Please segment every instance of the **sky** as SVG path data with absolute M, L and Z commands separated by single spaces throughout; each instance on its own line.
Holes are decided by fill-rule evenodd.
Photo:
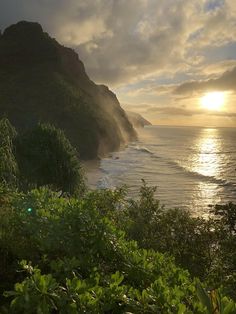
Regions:
M 0 29 L 3 30 L 8 26 L 21 20 L 35 21 L 40 23 L 46 31 L 63 45 L 73 48 L 79 55 L 80 59 L 84 62 L 87 73 L 96 83 L 108 85 L 111 90 L 115 92 L 123 108 L 130 111 L 138 112 L 154 124 L 165 125 L 230 126 L 236 127 L 236 0 L 231 0 L 0 0 Z M 219 97 L 223 99 L 220 106 L 214 109 L 214 103 Z M 209 106 L 203 106 L 203 98 L 208 95 Z

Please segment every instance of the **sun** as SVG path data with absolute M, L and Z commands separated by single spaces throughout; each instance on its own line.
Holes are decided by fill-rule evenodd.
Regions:
M 218 111 L 219 110 L 224 106 L 225 100 L 225 93 L 223 92 L 211 92 L 207 93 L 202 97 L 200 101 L 202 106 L 203 107 L 209 110 L 214 110 Z

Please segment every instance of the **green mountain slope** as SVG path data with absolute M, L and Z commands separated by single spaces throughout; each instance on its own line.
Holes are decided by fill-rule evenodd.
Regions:
M 72 49 L 64 47 L 42 30 L 41 26 L 37 23 L 25 22 L 20 22 L 7 28 L 0 37 L 0 116 L 7 116 L 19 131 L 32 127 L 38 122 L 48 122 L 64 130 L 66 135 L 79 152 L 82 159 L 91 159 L 103 155 L 109 151 L 117 149 L 127 141 L 135 138 L 136 134 L 124 111 L 121 107 L 116 97 L 106 86 L 98 85 L 91 81 L 87 75 L 83 64 L 76 53 Z

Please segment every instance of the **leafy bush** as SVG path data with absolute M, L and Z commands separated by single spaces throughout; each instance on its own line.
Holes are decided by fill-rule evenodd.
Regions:
M 101 216 L 94 204 L 94 194 L 88 194 L 83 199 L 59 198 L 56 193 L 44 188 L 26 193 L 9 192 L 2 193 L 1 218 L 5 217 L 4 222 L 1 227 L 1 259 L 8 259 L 8 269 L 0 270 L 4 283 L 13 272 L 12 284 L 18 282 L 15 286 L 15 291 L 5 294 L 13 297 L 10 309 L 13 313 L 51 313 L 53 309 L 60 313 L 123 313 L 129 311 L 135 313 L 181 313 L 181 309 L 192 309 L 199 306 L 197 301 L 193 302 L 195 287 L 187 272 L 175 266 L 171 258 L 157 252 L 138 249 L 137 243 L 126 241 L 124 233 L 116 228 L 112 222 L 106 217 Z M 15 272 L 16 264 L 12 261 L 29 260 L 40 268 L 32 268 L 31 264 L 23 263 L 23 268 L 29 273 Z
M 236 299 L 236 249 L 235 245 L 236 241 L 236 204 L 230 203 L 222 205 L 216 205 L 212 210 L 215 218 L 215 232 L 217 235 L 217 242 L 214 243 L 217 250 L 217 258 L 214 263 L 211 275 L 212 279 L 210 280 L 213 282 L 220 281 L 224 285 L 226 293 L 235 299 Z
M 182 267 L 189 270 L 193 277 L 197 276 L 204 280 L 206 275 L 210 270 L 212 258 L 214 254 L 212 245 L 215 235 L 212 231 L 214 224 L 211 220 L 207 221 L 201 218 L 193 218 L 187 211 L 176 209 L 167 209 L 160 205 L 159 201 L 154 198 L 154 188 L 147 187 L 145 182 L 140 191 L 140 198 L 137 200 L 131 200 L 127 208 L 127 215 L 130 220 L 130 224 L 125 224 L 129 227 L 126 231 L 130 238 L 136 240 L 141 247 L 167 253 L 175 257 L 176 262 Z
M 210 289 L 219 288 L 222 284 L 227 294 L 236 299 L 235 288 L 236 290 L 236 253 L 235 244 L 236 238 L 235 227 L 236 223 L 235 214 L 235 205 L 231 203 L 223 205 L 218 205 L 210 211 L 214 214 L 207 220 L 201 218 L 192 217 L 190 213 L 184 210 L 176 209 L 167 209 L 156 200 L 154 196 L 155 188 L 149 187 L 144 183 L 140 190 L 140 195 L 138 199 L 113 198 L 114 202 L 110 208 L 118 208 L 123 204 L 120 210 L 109 209 L 109 206 L 103 206 L 104 202 L 99 196 L 96 201 L 100 200 L 98 207 L 107 208 L 106 215 L 113 217 L 113 222 L 121 229 L 125 231 L 128 239 L 137 241 L 139 246 L 146 249 L 153 249 L 156 251 L 166 253 L 175 258 L 176 264 L 183 268 L 188 270 L 193 278 L 197 277 L 204 281 Z
M 8 119 L 4 118 L 0 120 L 0 183 L 5 184 L 12 186 L 15 186 L 17 182 L 18 170 L 18 169 L 14 154 L 13 141 L 15 138 L 17 134 L 14 128 L 10 123 Z
M 62 131 L 50 125 L 40 124 L 38 126 L 22 135 L 18 136 L 16 143 L 16 154 L 20 172 L 22 185 L 26 188 L 34 186 L 38 187 L 40 186 L 49 185 L 59 191 L 66 192 L 70 194 L 80 194 L 84 192 L 85 186 L 82 169 L 78 159 L 78 154 Z
M 232 287 L 226 280 L 219 280 L 219 273 L 212 277 L 212 287 L 208 276 L 206 282 L 202 284 L 197 280 L 191 278 L 188 272 L 175 265 L 173 257 L 156 252 L 152 249 L 139 248 L 137 242 L 127 240 L 127 235 L 121 228 L 126 229 L 129 237 L 137 235 L 135 227 L 141 228 L 142 216 L 146 222 L 140 231 L 143 236 L 153 236 L 148 244 L 147 239 L 137 239 L 141 246 L 154 246 L 160 234 L 165 238 L 159 238 L 159 246 L 168 253 L 173 253 L 178 264 L 185 263 L 193 273 L 199 248 L 192 248 L 188 254 L 192 243 L 200 243 L 201 249 L 205 249 L 205 241 L 201 244 L 202 234 L 207 230 L 199 228 L 200 222 L 194 218 L 179 215 L 174 211 L 164 213 L 164 209 L 152 196 L 153 189 L 143 185 L 139 200 L 126 200 L 126 189 L 98 191 L 91 192 L 78 199 L 70 197 L 58 197 L 58 193 L 43 187 L 26 193 L 12 191 L 3 187 L 0 191 L 0 274 L 2 282 L 0 287 L 6 298 L 2 302 L 2 312 L 11 313 L 153 313 L 192 313 L 196 314 L 211 313 L 235 313 L 235 303 L 225 294 L 233 292 L 227 288 Z M 217 218 L 215 230 L 209 230 L 208 241 L 212 246 L 217 239 L 210 234 L 220 235 L 222 220 Z M 183 223 L 191 224 L 182 232 L 175 224 Z M 166 223 L 166 228 L 155 230 L 154 226 L 161 226 L 160 223 Z M 215 286 L 220 286 L 221 281 L 227 285 L 221 289 L 216 291 Z M 181 251 L 184 247 L 186 260 L 181 260 Z M 206 253 L 199 256 L 199 261 L 204 260 Z M 150 231 L 146 230 L 148 226 L 148 216 L 150 220 Z M 218 256 L 214 261 L 220 260 L 221 256 L 213 252 Z M 167 234 L 172 230 L 171 237 L 164 233 L 165 229 Z M 191 236 L 191 230 L 199 231 Z M 147 205 L 147 216 L 144 212 Z M 135 209 L 139 211 L 135 217 Z M 200 239 L 196 238 L 199 232 Z

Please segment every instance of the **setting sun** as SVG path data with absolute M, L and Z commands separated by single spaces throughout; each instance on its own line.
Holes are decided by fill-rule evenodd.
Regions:
M 201 103 L 202 107 L 203 107 L 209 110 L 220 110 L 223 106 L 225 102 L 225 93 L 223 92 L 210 92 L 206 94 L 201 98 Z

